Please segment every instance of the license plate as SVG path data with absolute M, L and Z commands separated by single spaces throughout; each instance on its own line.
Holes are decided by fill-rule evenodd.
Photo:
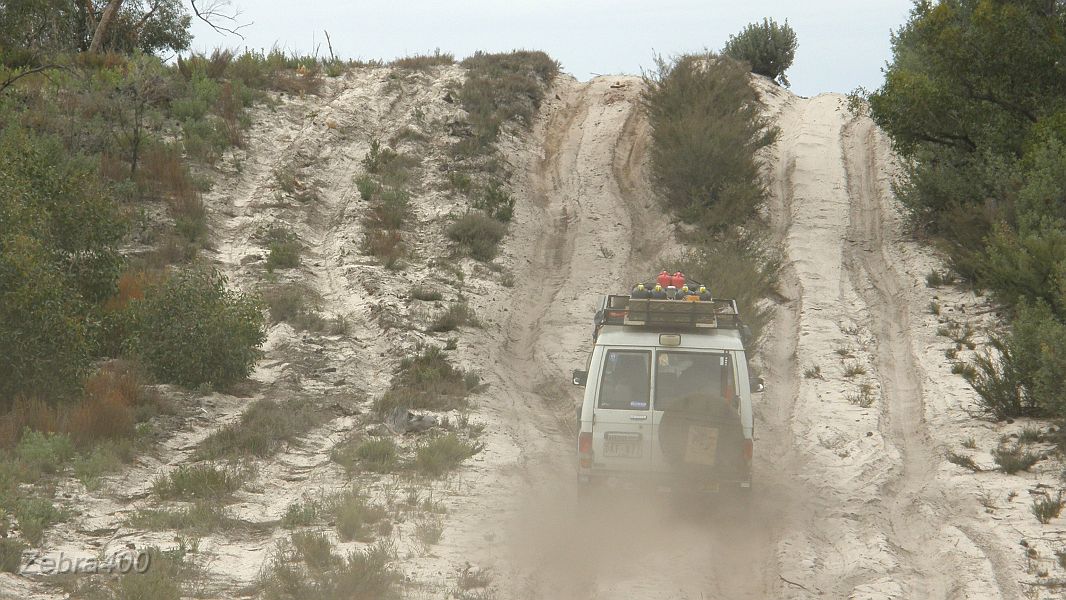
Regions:
M 685 462 L 692 464 L 711 466 L 715 465 L 717 448 L 718 428 L 691 425 L 689 429 L 685 455 Z
M 618 458 L 641 458 L 643 447 L 640 436 L 608 436 L 605 437 L 603 451 L 605 457 Z

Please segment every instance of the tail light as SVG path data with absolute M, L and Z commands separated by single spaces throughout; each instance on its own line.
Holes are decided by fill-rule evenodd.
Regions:
M 578 439 L 579 463 L 581 468 L 591 468 L 593 453 L 592 447 L 593 443 L 592 432 L 580 432 Z
M 753 439 L 745 439 L 743 442 L 743 455 L 746 461 L 749 463 L 753 460 Z

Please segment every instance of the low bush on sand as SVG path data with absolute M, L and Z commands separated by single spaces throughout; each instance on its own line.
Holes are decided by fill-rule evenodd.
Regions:
M 519 50 L 505 53 L 490 53 L 478 52 L 462 61 L 461 65 L 468 70 L 458 96 L 473 128 L 473 134 L 456 145 L 458 152 L 469 155 L 488 154 L 493 148 L 501 127 L 505 122 L 513 120 L 525 126 L 531 125 L 533 116 L 542 101 L 546 91 L 559 71 L 559 64 L 543 52 Z
M 442 53 L 438 48 L 433 54 L 417 55 L 413 55 L 395 59 L 388 65 L 397 68 L 422 71 L 428 70 L 434 67 L 451 65 L 455 63 L 454 55 L 447 53 Z
M 283 444 L 292 442 L 312 428 L 324 422 L 326 415 L 310 400 L 291 400 L 282 404 L 265 398 L 255 402 L 243 413 L 239 422 L 224 426 L 207 437 L 196 450 L 194 457 L 200 459 L 232 458 L 245 456 L 266 457 L 277 451 Z
M 467 396 L 481 381 L 475 376 L 451 365 L 443 351 L 434 346 L 424 349 L 421 353 L 402 360 L 389 390 L 375 402 L 375 410 L 381 417 L 386 417 L 397 408 L 413 408 L 443 411 L 466 407 L 467 403 Z
M 154 493 L 162 500 L 178 499 L 182 500 L 199 499 L 221 500 L 229 497 L 241 487 L 243 478 L 240 473 L 234 470 L 207 465 L 181 466 L 169 474 L 156 479 L 152 487 Z
M 362 441 L 356 444 L 349 443 L 335 448 L 332 454 L 333 460 L 343 466 L 350 473 L 361 471 L 384 473 L 393 472 L 399 465 L 398 448 L 394 441 L 388 438 L 382 438 Z
M 320 534 L 293 533 L 289 541 L 280 542 L 263 571 L 258 583 L 265 600 L 290 600 L 294 598 L 315 598 L 319 600 L 398 600 L 401 596 L 399 585 L 403 576 L 390 566 L 394 558 L 392 547 L 381 541 L 362 550 L 354 550 L 344 557 L 336 555 L 328 538 Z
M 469 212 L 450 225 L 447 230 L 447 236 L 456 243 L 460 252 L 480 261 L 489 261 L 496 257 L 499 250 L 499 244 L 506 234 L 507 228 L 505 224 L 500 221 L 479 212 Z
M 439 477 L 455 469 L 465 460 L 481 451 L 483 447 L 481 444 L 463 440 L 453 433 L 434 438 L 419 445 L 416 452 L 413 468 L 417 473 L 430 477 Z

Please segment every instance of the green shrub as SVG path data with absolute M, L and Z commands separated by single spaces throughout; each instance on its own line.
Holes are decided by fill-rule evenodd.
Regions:
M 454 64 L 455 60 L 453 55 L 449 53 L 442 53 L 438 47 L 432 55 L 413 55 L 395 59 L 388 65 L 397 68 L 424 71 L 437 66 L 445 66 Z
M 527 127 L 531 125 L 533 115 L 539 107 L 547 88 L 559 71 L 559 65 L 546 54 L 538 51 L 515 51 L 507 53 L 488 53 L 478 52 L 460 63 L 468 70 L 458 96 L 473 128 L 473 135 L 457 144 L 457 152 L 468 155 L 486 154 L 491 151 L 503 123 L 513 120 Z
M 373 178 L 365 174 L 358 177 L 355 181 L 356 185 L 361 197 L 364 201 L 368 201 L 382 190 L 382 186 Z
M 295 598 L 315 598 L 323 600 L 398 600 L 401 596 L 398 587 L 403 575 L 390 568 L 394 553 L 389 546 L 380 542 L 360 551 L 351 551 L 345 559 L 334 554 L 328 539 L 318 534 L 294 533 L 289 543 L 280 543 L 262 572 L 259 582 L 265 600 L 291 600 Z
M 217 500 L 231 496 L 240 488 L 243 479 L 240 473 L 227 469 L 220 468 L 209 465 L 197 465 L 195 466 L 182 466 L 167 475 L 160 477 L 153 482 L 152 490 L 161 500 L 176 499 L 206 499 Z
M 418 541 L 423 553 L 427 553 L 432 546 L 437 544 L 442 537 L 444 529 L 444 521 L 438 516 L 434 515 L 421 519 L 416 523 L 415 532 L 415 536 Z
M 442 293 L 436 290 L 420 285 L 412 289 L 411 294 L 411 298 L 422 301 L 440 301 L 443 297 Z
M 339 335 L 346 333 L 350 326 L 345 316 L 326 317 L 320 312 L 318 304 L 320 300 L 319 296 L 302 284 L 294 283 L 268 288 L 262 292 L 272 323 L 287 322 L 296 330 Z
M 959 466 L 975 472 L 980 472 L 982 470 L 971 457 L 951 451 L 946 455 L 946 459 L 950 462 Z
M 404 265 L 403 258 L 407 252 L 403 236 L 399 231 L 391 230 L 370 230 L 365 232 L 361 246 L 361 251 L 380 259 L 383 266 L 391 270 L 401 270 Z
M 99 477 L 108 473 L 116 472 L 122 468 L 124 461 L 112 443 L 104 443 L 94 447 L 88 454 L 76 456 L 72 463 L 72 467 L 75 475 L 87 489 L 92 490 L 96 488 Z
M 1053 518 L 1057 518 L 1060 514 L 1064 505 L 1066 505 L 1062 497 L 1062 493 L 1060 490 L 1053 499 L 1050 495 L 1042 498 L 1034 498 L 1032 503 L 1031 510 L 1034 515 L 1041 524 L 1048 524 Z
M 731 58 L 708 53 L 683 55 L 669 62 L 657 58 L 655 70 L 644 76 L 645 88 L 641 100 L 652 129 L 650 156 L 652 176 L 668 207 L 674 210 L 681 219 L 700 226 L 692 241 L 693 248 L 674 264 L 692 280 L 704 283 L 715 298 L 733 298 L 752 334 L 743 341 L 750 352 L 756 352 L 774 310 L 763 300 L 774 294 L 781 261 L 757 232 L 765 228 L 756 215 L 766 196 L 755 154 L 775 140 L 777 132 L 762 114 L 759 100 L 745 68 Z
M 977 376 L 976 368 L 969 364 L 962 362 L 953 362 L 951 368 L 951 372 L 954 374 L 960 375 L 969 381 L 974 380 Z
M 847 378 L 851 378 L 860 375 L 864 375 L 866 372 L 866 367 L 856 361 L 850 361 L 852 362 L 845 363 L 843 369 L 843 375 Z
M 118 249 L 127 227 L 112 196 L 93 172 L 95 167 L 77 152 L 66 149 L 58 137 L 33 133 L 6 116 L 10 125 L 0 131 L 0 221 L 0 345 L 0 403 L 17 394 L 60 396 L 75 392 L 92 356 L 92 332 L 89 326 L 89 307 L 112 296 L 123 261 Z
M 135 571 L 121 576 L 113 584 L 113 600 L 180 600 L 183 596 L 182 584 L 189 576 L 190 566 L 184 562 L 184 550 L 170 551 L 161 551 L 155 547 L 149 547 L 146 551 L 149 568 L 142 573 Z
M 390 148 L 381 146 L 380 142 L 376 139 L 371 141 L 371 147 L 362 162 L 368 173 L 376 175 L 384 186 L 400 189 L 405 187 L 413 177 L 416 168 L 420 162 L 418 158 L 409 154 L 399 153 Z
M 145 509 L 139 510 L 132 514 L 127 521 L 128 526 L 151 531 L 156 531 L 169 529 L 207 534 L 219 531 L 230 530 L 238 526 L 239 522 L 228 515 L 224 508 L 216 503 L 207 501 L 199 501 L 190 506 L 173 510 Z
M 289 443 L 324 421 L 325 415 L 312 402 L 304 400 L 291 400 L 285 403 L 278 403 L 268 399 L 255 402 L 246 409 L 238 423 L 226 425 L 207 437 L 196 450 L 194 457 L 199 460 L 240 457 L 249 455 L 263 458 L 271 455 L 279 449 L 282 444 Z
M 442 351 L 433 345 L 415 356 L 403 359 L 392 381 L 389 391 L 375 402 L 375 410 L 381 416 L 386 416 L 398 407 L 403 407 L 444 411 L 466 407 L 466 395 L 480 383 L 464 371 L 451 365 Z
M 758 239 L 729 235 L 720 237 L 699 245 L 676 262 L 677 268 L 693 280 L 703 282 L 714 297 L 735 299 L 744 321 L 751 329 L 750 349 L 757 349 L 773 316 L 773 309 L 761 301 L 775 293 L 780 265 L 779 259 L 764 249 L 764 243 Z
M 279 227 L 271 227 L 267 232 L 266 237 L 269 251 L 266 263 L 268 272 L 272 272 L 276 269 L 284 269 L 295 268 L 300 265 L 300 256 L 302 248 L 295 233 L 285 228 Z
M 230 141 L 224 124 L 221 119 L 212 115 L 200 120 L 187 120 L 182 123 L 183 139 L 183 146 L 186 153 L 190 156 L 212 165 L 219 160 L 224 150 L 230 146 Z
M 391 472 L 396 466 L 398 461 L 398 448 L 393 440 L 386 438 L 371 440 L 366 440 L 354 446 L 348 446 L 335 449 L 332 455 L 333 460 L 344 466 L 350 473 L 359 469 L 370 472 L 383 473 Z
M 483 447 L 479 444 L 466 441 L 461 439 L 452 432 L 446 435 L 434 438 L 418 446 L 413 467 L 418 473 L 431 477 L 439 477 L 456 468 L 465 460 L 481 451 Z
M 739 61 L 747 62 L 751 67 L 752 72 L 762 75 L 787 86 L 788 82 L 784 72 L 792 65 L 797 47 L 797 37 L 794 30 L 789 26 L 787 21 L 782 25 L 771 19 L 764 19 L 762 23 L 749 24 L 739 34 L 731 35 L 723 50 L 723 54 Z
M 926 283 L 927 287 L 934 288 L 940 287 L 946 285 L 951 285 L 956 282 L 956 278 L 954 274 L 948 271 L 935 269 L 926 274 Z
M 316 312 L 314 303 L 317 299 L 311 290 L 301 284 L 288 284 L 270 288 L 261 293 L 267 306 L 269 316 L 272 323 L 288 322 L 293 324 L 309 312 Z
M 775 140 L 776 131 L 762 114 L 758 96 L 750 84 L 747 70 L 734 60 L 711 54 L 681 56 L 670 63 L 657 58 L 657 68 L 646 76 L 642 101 L 652 129 L 651 165 L 653 178 L 669 207 L 675 209 L 684 221 L 702 224 L 708 230 L 721 230 L 744 222 L 753 217 L 765 197 L 755 153 Z
M 992 450 L 992 455 L 1000 470 L 1008 474 L 1013 474 L 1019 471 L 1027 471 L 1043 458 L 1038 454 L 1023 449 L 1021 445 L 1016 444 L 1012 446 L 1002 446 Z
M 27 429 L 15 449 L 16 456 L 34 473 L 54 474 L 60 471 L 63 467 L 74 455 L 74 446 L 68 435 L 62 434 L 49 434 Z
M 320 502 L 313 500 L 306 500 L 295 502 L 289 504 L 284 515 L 281 520 L 281 525 L 288 529 L 309 525 L 321 517 L 322 507 Z
M 460 251 L 479 261 L 489 261 L 496 257 L 499 250 L 498 245 L 505 235 L 507 230 L 506 225 L 495 219 L 480 213 L 471 212 L 464 215 L 448 227 L 447 234 L 450 239 L 457 243 Z
M 461 171 L 453 171 L 448 174 L 448 182 L 452 189 L 459 193 L 464 195 L 470 193 L 473 189 L 474 184 L 470 175 Z
M 18 522 L 22 536 L 33 545 L 40 544 L 45 530 L 50 526 L 67 518 L 67 513 L 55 507 L 50 500 L 42 498 L 21 498 L 15 505 L 13 513 L 15 518 Z
M 515 200 L 503 187 L 498 181 L 494 181 L 481 189 L 479 194 L 473 203 L 473 207 L 483 211 L 494 219 L 504 222 L 509 222 L 513 216 Z
M 479 323 L 473 311 L 465 300 L 461 301 L 451 305 L 448 309 L 437 317 L 429 327 L 429 331 L 434 332 L 449 332 L 466 325 L 479 326 Z
M 364 497 L 354 491 L 336 495 L 327 501 L 341 538 L 346 541 L 356 540 L 367 541 L 369 534 L 367 527 L 379 521 L 385 517 L 385 511 L 380 507 L 369 505 Z
M 219 272 L 205 269 L 191 269 L 178 272 L 162 283 L 149 289 L 143 300 L 131 303 L 133 322 L 129 350 L 143 362 L 150 372 L 162 381 L 193 387 L 208 383 L 218 386 L 226 386 L 247 377 L 261 353 L 260 348 L 265 339 L 262 309 L 258 300 L 226 288 L 226 280 Z
M 1066 272 L 1066 224 L 1048 220 L 1034 227 L 1018 230 L 1003 224 L 995 226 L 988 237 L 985 253 L 977 262 L 979 281 L 991 288 L 997 300 L 1012 307 L 1024 302 L 1040 301 L 1048 306 L 1059 319 L 1066 318 L 1066 294 L 1061 281 L 1062 274 Z M 1066 199 L 1066 187 L 1061 192 L 1061 198 Z
M 979 396 L 982 408 L 998 420 L 1019 416 L 1041 416 L 1066 414 L 1066 385 L 1061 376 L 1066 370 L 1066 327 L 1056 319 L 1047 305 L 1042 303 L 1031 305 L 1024 303 L 1018 309 L 1009 333 L 992 337 L 989 343 L 992 351 L 977 355 L 971 367 L 963 372 Z
M 907 23 L 893 35 L 893 54 L 882 87 L 868 96 L 869 114 L 889 134 L 906 167 L 897 194 L 910 211 L 912 224 L 927 233 L 948 253 L 953 269 L 1017 313 L 1010 333 L 992 341 L 993 354 L 979 357 L 972 380 L 987 410 L 999 418 L 1021 414 L 1062 415 L 1063 403 L 1050 397 L 1057 384 L 1047 382 L 1045 373 L 1062 361 L 1063 342 L 1059 323 L 1066 321 L 1066 302 L 1060 277 L 1066 268 L 1066 184 L 1064 152 L 1066 115 L 1061 101 L 1066 97 L 1066 66 L 1062 61 L 1066 11 L 1060 4 L 1052 8 L 1023 3 L 962 2 L 916 3 Z M 1032 311 L 1043 304 L 1050 313 L 1037 319 Z M 1047 331 L 1037 331 L 1032 325 L 1038 319 L 1047 325 Z M 862 107 L 861 89 L 853 104 Z
M 875 400 L 871 384 L 867 383 L 861 383 L 855 395 L 848 395 L 848 402 L 861 408 L 868 408 L 872 406 Z
M 396 188 L 385 188 L 380 191 L 371 202 L 370 211 L 363 221 L 366 227 L 375 229 L 392 230 L 398 230 L 403 228 L 410 215 L 410 197 L 408 193 Z
M 12 538 L 5 537 L 0 539 L 0 572 L 13 573 L 17 573 L 22 566 L 22 552 L 30 547 L 23 541 Z

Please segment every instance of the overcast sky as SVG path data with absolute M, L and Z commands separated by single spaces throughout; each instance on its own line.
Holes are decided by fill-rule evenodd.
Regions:
M 717 49 L 746 24 L 768 17 L 781 21 L 787 19 L 798 35 L 799 47 L 794 65 L 787 73 L 796 94 L 811 95 L 826 91 L 847 92 L 860 85 L 875 89 L 882 80 L 881 69 L 890 56 L 889 33 L 905 22 L 912 0 L 810 0 L 803 2 L 780 0 L 663 0 L 655 1 L 615 0 L 407 0 L 381 1 L 302 0 L 298 2 L 275 0 L 232 0 L 242 11 L 241 20 L 252 23 L 242 31 L 246 39 L 220 36 L 195 19 L 193 49 L 202 50 L 217 47 L 268 49 L 276 44 L 286 50 L 309 54 L 320 44 L 320 54 L 327 54 L 323 30 L 328 30 L 338 57 L 389 59 L 409 54 L 432 52 L 436 47 L 462 58 L 478 50 L 499 51 L 519 48 L 544 50 L 562 63 L 563 69 L 583 81 L 597 74 L 638 73 L 651 66 L 654 53 L 669 55 L 706 48 Z

